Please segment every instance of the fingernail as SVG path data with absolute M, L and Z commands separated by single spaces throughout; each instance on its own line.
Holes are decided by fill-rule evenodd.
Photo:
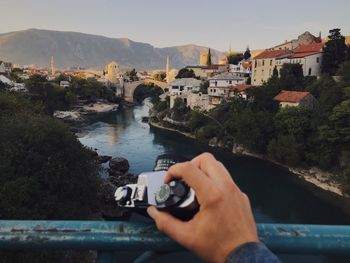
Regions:
M 155 207 L 154 206 L 150 206 L 147 208 L 147 212 L 149 216 L 153 219 L 155 219 L 155 218 L 157 211 Z

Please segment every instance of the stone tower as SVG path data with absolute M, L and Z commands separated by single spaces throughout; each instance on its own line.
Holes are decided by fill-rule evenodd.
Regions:
M 54 76 L 56 72 L 54 61 L 54 56 L 51 56 L 51 75 Z
M 166 65 L 166 80 L 168 84 L 170 81 L 170 71 L 169 64 L 170 64 L 169 60 L 169 56 L 167 56 Z

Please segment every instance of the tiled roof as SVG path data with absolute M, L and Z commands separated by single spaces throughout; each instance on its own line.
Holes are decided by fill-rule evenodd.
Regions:
M 234 74 L 226 72 L 226 73 L 219 74 L 214 76 L 208 79 L 211 80 L 230 80 L 245 79 L 242 77 L 238 77 Z
M 266 50 L 257 56 L 252 59 L 262 59 L 271 58 L 275 58 L 282 55 L 285 51 L 286 50 Z
M 286 102 L 297 103 L 310 94 L 309 92 L 291 91 L 282 90 L 278 95 L 274 97 L 274 100 L 282 102 Z
M 322 48 L 324 47 L 325 43 L 316 43 L 314 44 L 306 45 L 302 45 L 293 50 L 294 53 L 300 53 L 317 52 L 322 52 Z
M 319 54 L 321 52 L 306 52 L 302 53 L 297 53 L 293 54 L 290 56 L 288 57 L 291 58 L 302 58 L 313 55 Z
M 202 81 L 197 79 L 191 78 L 179 78 L 181 79 L 177 79 L 169 83 L 170 86 L 191 86 L 193 87 L 200 86 L 201 82 Z
M 242 67 L 245 69 L 247 69 L 251 67 L 252 66 L 252 62 L 250 61 L 246 61 L 242 63 Z
M 246 91 L 246 90 L 251 88 L 255 86 L 251 85 L 243 84 L 238 84 L 230 87 L 232 88 L 232 89 L 237 91 L 240 92 Z

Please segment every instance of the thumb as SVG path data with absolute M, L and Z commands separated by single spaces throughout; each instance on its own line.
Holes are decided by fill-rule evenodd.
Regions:
M 157 227 L 159 231 L 163 232 L 170 237 L 182 245 L 186 247 L 189 243 L 191 238 L 189 228 L 189 222 L 184 222 L 178 219 L 177 219 L 168 213 L 166 212 L 162 212 L 158 210 L 153 206 L 151 206 L 147 208 L 147 212 L 152 219 L 156 222 Z

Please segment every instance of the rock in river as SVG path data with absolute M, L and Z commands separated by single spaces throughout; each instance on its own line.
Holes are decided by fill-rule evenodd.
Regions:
M 128 160 L 122 157 L 116 157 L 112 159 L 111 159 L 109 163 L 109 166 L 112 171 L 116 171 L 125 173 L 126 172 L 129 170 L 129 164 Z
M 110 156 L 105 156 L 101 155 L 100 157 L 100 155 L 96 157 L 97 164 L 98 163 L 100 164 L 108 162 L 110 160 L 111 160 L 112 157 Z

